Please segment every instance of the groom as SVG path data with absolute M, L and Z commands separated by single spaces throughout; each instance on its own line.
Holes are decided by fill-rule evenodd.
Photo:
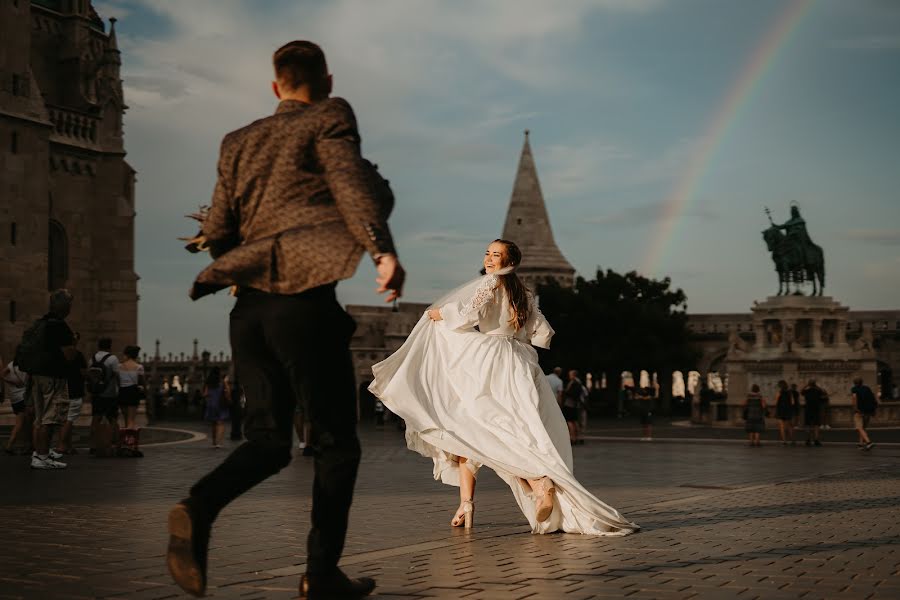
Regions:
M 303 402 L 310 421 L 315 460 L 311 530 L 308 539 L 307 570 L 300 583 L 300 598 L 359 598 L 369 594 L 375 586 L 373 579 L 350 580 L 338 569 L 360 455 L 356 426 L 355 383 L 348 343 L 356 325 L 335 299 L 335 282 L 352 276 L 364 250 L 372 256 L 378 272 L 377 283 L 389 302 L 401 295 L 404 277 L 386 220 L 394 202 L 389 186 L 360 154 L 360 139 L 353 111 L 344 99 L 330 97 L 332 82 L 322 50 L 311 42 L 295 40 L 275 52 L 273 92 L 281 101 L 275 113 L 227 135 L 222 144 L 214 195 L 199 238 L 215 260 L 197 278 L 190 294 L 193 299 L 235 285 L 238 297 L 230 316 L 230 335 L 237 377 L 245 392 L 245 443 L 190 489 L 190 496 L 173 507 L 168 520 L 170 538 L 166 562 L 174 579 L 186 591 L 200 597 L 205 594 L 208 543 L 213 520 L 227 504 L 290 463 L 296 402 Z

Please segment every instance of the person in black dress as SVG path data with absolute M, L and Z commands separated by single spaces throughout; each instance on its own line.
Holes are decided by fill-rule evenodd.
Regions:
M 828 393 L 817 385 L 815 379 L 810 379 L 807 385 L 801 392 L 805 402 L 804 411 L 804 423 L 807 429 L 807 435 L 806 446 L 822 446 L 820 439 L 820 431 L 822 420 L 822 411 L 824 403 L 828 400 Z
M 776 417 L 778 421 L 780 438 L 783 445 L 791 444 L 795 446 L 793 421 L 796 411 L 793 390 L 788 389 L 787 381 L 781 380 L 778 383 L 778 390 L 776 398 Z

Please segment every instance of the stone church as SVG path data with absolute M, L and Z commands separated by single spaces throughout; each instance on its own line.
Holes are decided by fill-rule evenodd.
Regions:
M 115 350 L 137 341 L 137 276 L 134 271 L 134 171 L 125 160 L 122 125 L 125 108 L 114 19 L 108 29 L 88 0 L 3 0 L 0 4 L 0 264 L 0 358 L 8 361 L 29 322 L 46 313 L 48 291 L 65 286 L 76 296 L 70 325 L 82 335 L 82 349 L 94 349 L 98 337 L 111 336 Z

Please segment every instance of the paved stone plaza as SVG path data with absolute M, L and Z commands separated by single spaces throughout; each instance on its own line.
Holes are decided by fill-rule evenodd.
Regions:
M 900 590 L 900 444 L 884 444 L 867 454 L 846 443 L 819 448 L 768 446 L 754 450 L 734 441 L 699 443 L 691 440 L 643 443 L 601 435 L 575 450 L 576 473 L 587 487 L 645 528 L 641 533 L 621 539 L 562 534 L 532 536 L 503 482 L 484 470 L 477 496 L 476 527 L 471 535 L 447 526 L 457 502 L 456 490 L 432 481 L 430 463 L 405 449 L 402 434 L 389 427 L 382 430 L 362 427 L 364 454 L 343 565 L 349 574 L 374 576 L 378 581 L 377 598 L 460 598 L 502 600 L 508 598 L 899 598 Z M 201 441 L 147 447 L 145 459 L 94 459 L 84 455 L 72 457 L 68 471 L 32 472 L 23 457 L 0 457 L 2 524 L 6 551 L 0 565 L 0 598 L 72 599 L 85 598 L 153 599 L 186 597 L 170 581 L 164 563 L 166 511 L 198 477 L 224 456 Z M 224 599 L 293 598 L 304 566 L 312 461 L 299 457 L 284 471 L 226 509 L 217 523 L 211 548 L 209 596 Z

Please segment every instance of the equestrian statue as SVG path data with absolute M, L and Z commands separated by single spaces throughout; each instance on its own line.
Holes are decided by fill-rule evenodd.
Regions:
M 791 294 L 791 282 L 795 288 L 794 295 L 801 295 L 800 286 L 807 282 L 812 282 L 812 294 L 822 296 L 825 284 L 824 255 L 821 247 L 813 243 L 808 233 L 805 220 L 801 217 L 799 207 L 795 204 L 791 205 L 791 218 L 783 224 L 776 224 L 772 219 L 770 209 L 764 208 L 772 226 L 762 232 L 763 238 L 772 256 L 779 279 L 778 296 Z

